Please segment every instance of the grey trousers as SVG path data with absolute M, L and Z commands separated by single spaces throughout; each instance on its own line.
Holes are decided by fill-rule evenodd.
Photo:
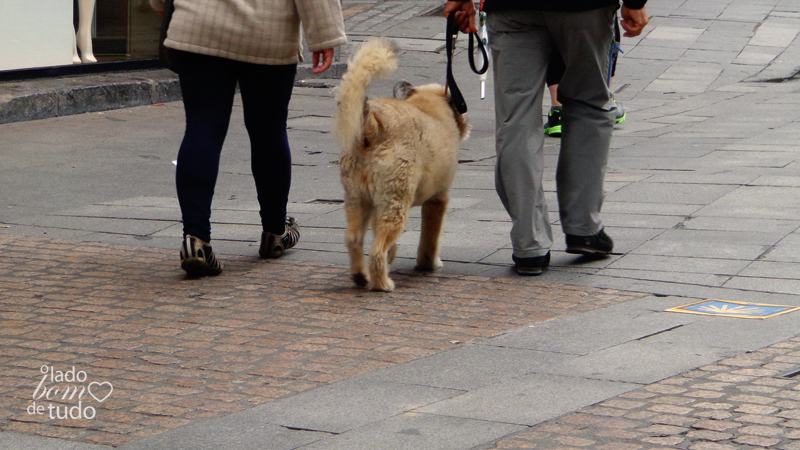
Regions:
M 552 245 L 552 234 L 542 182 L 544 165 L 542 104 L 547 66 L 551 53 L 556 50 L 560 52 L 566 65 L 566 70 L 558 89 L 558 99 L 562 104 L 562 136 L 556 176 L 561 225 L 564 233 L 585 236 L 597 234 L 603 227 L 599 215 L 603 200 L 603 186 L 616 107 L 610 96 L 608 85 L 609 56 L 612 47 L 615 7 L 580 12 L 508 11 L 488 13 L 487 22 L 493 65 L 496 118 L 496 190 L 512 221 L 511 239 L 515 256 L 525 258 L 545 255 Z

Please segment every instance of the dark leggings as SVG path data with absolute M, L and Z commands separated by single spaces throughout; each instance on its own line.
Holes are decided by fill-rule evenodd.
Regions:
M 245 124 L 251 143 L 251 167 L 256 186 L 263 229 L 274 234 L 283 234 L 291 177 L 291 158 L 286 129 L 289 102 L 296 72 L 296 64 L 275 66 L 247 63 L 221 58 L 173 50 L 174 59 L 178 69 L 186 116 L 186 131 L 179 151 L 176 178 L 177 192 L 182 214 L 184 234 L 189 234 L 209 242 L 211 230 L 210 222 L 211 205 L 219 169 L 220 154 L 228 129 L 237 81 L 241 92 Z

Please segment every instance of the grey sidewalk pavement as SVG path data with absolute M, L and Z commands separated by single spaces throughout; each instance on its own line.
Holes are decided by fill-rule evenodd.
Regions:
M 269 439 L 269 449 L 459 449 L 484 448 L 501 437 L 700 366 L 795 337 L 800 329 L 800 312 L 761 321 L 664 313 L 664 309 L 707 298 L 800 306 L 800 77 L 800 3 L 790 0 L 651 0 L 647 8 L 652 20 L 642 37 L 624 40 L 613 91 L 629 112 L 627 121 L 615 130 L 607 178 L 604 218 L 618 252 L 606 260 L 586 261 L 564 253 L 557 220 L 552 266 L 541 281 L 651 293 L 643 299 L 518 330 L 499 337 L 142 440 L 124 448 L 250 448 Z M 0 193 L 0 233 L 177 249 L 182 230 L 173 183 L 175 155 L 183 126 L 181 103 L 171 103 L 0 125 Z M 490 75 L 487 100 L 477 99 L 478 79 L 468 71 L 462 38 L 455 76 L 468 100 L 473 130 L 465 144 L 441 241 L 445 272 L 512 278 L 508 218 L 493 189 L 494 117 Z M 286 258 L 346 264 L 337 146 L 330 134 L 335 106 L 332 90 L 324 83 L 295 89 L 289 123 L 295 176 L 288 210 L 302 225 L 301 243 Z M 376 33 L 395 38 L 402 49 L 399 73 L 373 84 L 370 95 L 388 95 L 394 82 L 402 78 L 418 84 L 444 81 L 442 18 L 415 15 L 432 10 L 434 3 L 380 2 L 383 17 L 367 6 L 347 19 L 354 43 Z M 212 219 L 215 250 L 221 254 L 255 255 L 260 231 L 244 127 L 236 113 L 224 148 Z M 402 238 L 395 269 L 412 269 L 420 222 L 417 210 Z M 559 140 L 546 140 L 547 196 L 553 220 L 558 218 L 554 176 Z M 37 438 L 1 433 L 0 440 L 11 448 L 58 448 Z

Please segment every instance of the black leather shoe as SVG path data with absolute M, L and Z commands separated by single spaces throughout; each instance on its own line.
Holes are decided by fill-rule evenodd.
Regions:
M 515 263 L 515 270 L 519 275 L 528 276 L 534 276 L 541 275 L 546 268 L 549 267 L 550 261 L 550 251 L 546 255 L 537 257 L 521 258 L 512 255 L 512 259 Z
M 613 249 L 613 240 L 601 229 L 597 234 L 589 236 L 579 236 L 566 234 L 566 252 L 572 254 L 579 254 L 589 256 L 601 256 L 610 254 Z

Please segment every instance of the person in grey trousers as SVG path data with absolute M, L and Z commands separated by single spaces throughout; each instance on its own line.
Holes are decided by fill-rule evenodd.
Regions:
M 564 59 L 566 69 L 558 89 L 558 101 L 562 103 L 562 139 L 556 176 L 561 225 L 566 237 L 566 252 L 591 256 L 607 256 L 613 249 L 613 240 L 604 232 L 600 214 L 603 198 L 603 186 L 616 110 L 608 87 L 610 59 L 613 44 L 615 15 L 620 6 L 620 0 L 484 0 L 483 8 L 487 13 L 487 27 L 492 55 L 496 117 L 496 190 L 512 221 L 511 236 L 515 269 L 521 275 L 538 275 L 549 266 L 552 235 L 542 183 L 544 162 L 542 123 L 542 103 L 548 62 L 552 53 L 558 50 Z M 621 15 L 626 37 L 638 36 L 649 21 L 644 7 L 647 0 L 624 0 Z M 446 2 L 444 15 L 455 14 L 456 22 L 462 32 L 478 31 L 475 24 L 476 9 L 472 0 L 454 0 Z

